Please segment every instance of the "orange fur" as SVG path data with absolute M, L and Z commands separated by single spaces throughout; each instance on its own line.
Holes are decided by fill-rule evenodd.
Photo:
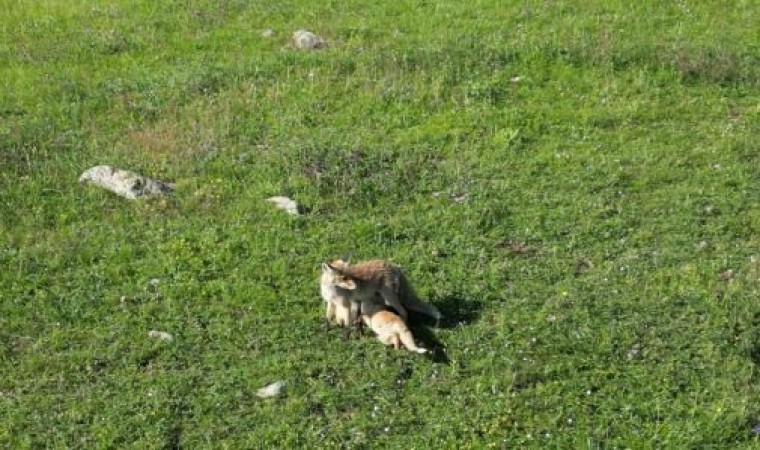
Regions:
M 387 310 L 378 310 L 368 313 L 362 312 L 362 320 L 377 334 L 378 340 L 387 345 L 391 345 L 396 349 L 400 349 L 402 345 L 411 351 L 419 353 L 426 353 L 427 350 L 416 345 L 411 332 L 404 321 L 397 315 Z

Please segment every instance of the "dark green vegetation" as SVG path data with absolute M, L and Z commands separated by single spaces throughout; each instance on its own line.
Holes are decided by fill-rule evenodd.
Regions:
M 7 447 L 169 448 L 335 446 L 357 447 L 718 448 L 756 446 L 751 429 L 760 419 L 760 239 L 760 77 L 759 6 L 754 2 L 550 2 L 453 1 L 331 2 L 0 0 L 0 445 Z M 371 338 L 342 342 L 338 330 L 321 331 L 323 309 L 317 286 L 320 262 L 346 253 L 357 259 L 384 257 L 403 264 L 421 297 L 437 304 L 450 319 L 439 327 L 415 326 L 422 342 L 441 341 L 447 349 L 434 360 L 387 349 Z M 82 171 L 96 164 L 108 164 L 178 183 L 169 198 L 132 202 L 75 182 Z M 286 47 L 288 35 L 301 27 L 329 38 L 331 48 L 312 54 Z M 294 219 L 263 201 L 271 195 L 288 195 L 311 208 L 308 215 Z M 280 378 L 288 382 L 287 397 L 260 401 L 254 390 Z M 146 337 L 152 328 L 174 334 L 171 344 Z

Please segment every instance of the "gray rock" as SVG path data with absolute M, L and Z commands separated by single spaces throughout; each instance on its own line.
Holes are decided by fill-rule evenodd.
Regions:
M 291 39 L 292 43 L 296 48 L 304 50 L 315 50 L 324 48 L 327 44 L 325 39 L 311 32 L 304 30 L 299 30 L 294 32 Z
M 151 330 L 148 334 L 149 337 L 155 339 L 161 340 L 163 341 L 170 342 L 173 340 L 173 336 L 170 333 L 162 331 L 156 330 Z
M 275 196 L 267 199 L 267 201 L 273 204 L 278 208 L 292 215 L 300 215 L 301 212 L 301 208 L 296 202 L 289 198 L 284 196 Z
M 165 194 L 173 190 L 173 185 L 171 184 L 145 177 L 132 172 L 114 168 L 108 165 L 99 165 L 91 168 L 82 173 L 79 179 L 79 183 L 91 183 L 111 191 L 118 195 L 132 200 L 139 197 Z
M 261 398 L 269 398 L 278 396 L 282 394 L 284 390 L 285 386 L 285 381 L 278 381 L 257 390 L 256 395 Z

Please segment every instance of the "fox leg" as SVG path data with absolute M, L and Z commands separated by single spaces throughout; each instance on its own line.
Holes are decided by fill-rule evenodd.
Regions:
M 333 303 L 332 308 L 334 312 L 335 320 L 339 327 L 343 328 L 342 335 L 342 340 L 347 340 L 350 336 L 350 332 L 352 324 L 351 319 L 351 306 L 348 301 L 341 299 L 337 299 L 337 303 Z
M 359 338 L 363 337 L 364 333 L 364 324 L 362 320 L 361 319 L 357 319 L 354 323 L 354 328 L 356 332 L 357 338 Z
M 333 302 L 331 301 L 327 301 L 326 304 L 326 308 L 325 319 L 329 321 L 335 318 L 336 313 L 335 312 L 335 306 Z
M 402 320 L 406 322 L 408 315 L 407 311 L 401 303 L 399 298 L 397 294 L 390 288 L 384 287 L 379 292 L 385 303 L 395 309 Z
M 396 350 L 400 349 L 401 347 L 401 343 L 398 335 L 396 334 L 395 334 L 390 338 L 390 342 Z
M 331 321 L 335 319 L 336 314 L 335 313 L 335 305 L 330 301 L 326 301 L 326 309 L 324 321 L 324 330 L 326 331 L 330 329 Z
M 350 322 L 349 326 L 353 326 L 356 331 L 357 338 L 361 338 L 363 335 L 363 329 L 364 323 L 362 319 L 361 309 L 361 303 L 357 302 L 351 302 L 350 309 L 349 318 Z
M 351 331 L 350 311 L 344 304 L 341 309 L 341 316 L 338 320 L 339 325 L 342 327 L 342 335 L 341 333 L 342 340 L 349 340 Z

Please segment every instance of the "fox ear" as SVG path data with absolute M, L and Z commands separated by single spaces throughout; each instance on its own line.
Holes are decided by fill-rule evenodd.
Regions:
M 355 282 L 353 279 L 346 277 L 341 277 L 335 284 L 339 287 L 348 290 L 355 290 L 357 287 Z
M 322 267 L 323 272 L 330 273 L 331 273 L 335 272 L 335 268 L 328 263 L 324 263 L 323 262 Z

